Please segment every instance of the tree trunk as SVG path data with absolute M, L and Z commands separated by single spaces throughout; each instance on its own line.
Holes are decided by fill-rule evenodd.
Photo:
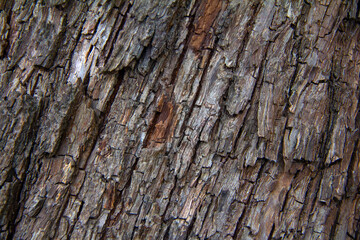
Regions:
M 360 4 L 360 0 L 227 0 L 96 0 L 92 1 L 44 0 L 0 0 L 0 70 L 1 74 L 0 127 L 0 233 L 1 239 L 360 239 L 360 144 L 359 140 Z

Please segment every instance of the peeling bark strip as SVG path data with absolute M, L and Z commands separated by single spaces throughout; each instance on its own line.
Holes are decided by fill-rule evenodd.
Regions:
M 360 239 L 360 143 L 359 139 L 360 57 L 360 1 L 333 1 L 251 0 L 247 1 L 193 0 L 116 1 L 110 0 L 78 1 L 59 0 L 39 1 L 0 0 L 0 145 L 1 149 L 0 172 L 0 239 Z

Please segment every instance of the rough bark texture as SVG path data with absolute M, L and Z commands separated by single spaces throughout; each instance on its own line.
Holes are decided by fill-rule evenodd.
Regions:
M 0 233 L 1 239 L 284 239 L 359 239 L 360 219 L 360 144 L 359 140 L 360 2 L 356 0 L 248 0 L 244 1 L 200 0 L 93 0 L 0 0 L 0 75 L 0 148 Z

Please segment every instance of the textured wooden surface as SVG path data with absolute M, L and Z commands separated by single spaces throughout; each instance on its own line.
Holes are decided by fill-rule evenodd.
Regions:
M 220 0 L 117 0 L 72 1 L 62 0 L 33 1 L 27 0 L 0 0 L 0 112 L 0 239 L 337 239 L 360 239 L 360 164 L 359 119 L 360 25 L 359 0 L 327 0 L 315 1 L 273 0 L 224 1 Z

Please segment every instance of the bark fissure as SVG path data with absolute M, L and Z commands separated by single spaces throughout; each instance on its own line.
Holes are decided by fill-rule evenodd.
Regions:
M 237 222 L 234 234 L 234 239 L 239 239 L 241 236 L 241 230 L 243 230 L 243 228 L 248 228 L 243 221 L 245 221 L 247 216 L 247 212 L 250 211 L 251 205 L 252 202 L 256 202 L 254 200 L 254 194 L 256 191 L 259 185 L 259 181 L 261 177 L 265 170 L 265 166 L 267 165 L 267 162 L 262 162 L 260 167 L 259 172 L 256 179 L 254 183 L 255 183 L 251 190 L 250 197 L 249 196 L 245 205 L 246 205 L 240 217 L 237 221 Z
M 15 173 L 12 167 L 7 175 L 7 181 L 10 182 L 14 181 L 15 183 L 13 188 L 14 192 L 9 195 L 9 200 L 14 202 L 8 207 L 10 208 L 9 213 L 9 221 L 8 225 L 9 225 L 8 229 L 3 231 L 4 233 L 8 231 L 8 235 L 6 239 L 13 239 L 15 232 L 16 226 L 18 221 L 20 221 L 19 216 L 21 209 L 24 204 L 24 200 L 27 196 L 27 192 L 29 191 L 29 176 L 19 176 Z M 39 103 L 39 109 L 37 113 L 35 113 L 34 118 L 30 124 L 32 131 L 28 134 L 30 134 L 29 139 L 36 139 L 39 127 L 37 121 L 40 117 L 42 113 L 42 100 Z M 31 158 L 33 157 L 34 153 L 35 144 L 31 141 L 31 148 L 29 152 L 29 156 L 24 159 L 25 165 L 25 172 L 27 173 L 29 170 L 31 162 Z M 13 179 L 15 176 L 15 180 L 9 178 L 10 175 Z M 19 179 L 23 177 L 23 180 Z M 30 136 L 33 135 L 33 137 Z
M 105 57 L 104 64 L 105 66 L 107 64 L 109 59 L 113 52 L 114 44 L 119 35 L 120 32 L 123 28 L 127 18 L 132 6 L 132 4 L 128 2 L 129 3 L 123 3 L 124 5 L 126 4 L 126 9 L 124 14 L 123 15 L 120 11 L 119 14 L 117 16 L 114 27 L 117 30 L 114 32 L 112 32 L 113 36 L 112 35 L 108 38 L 112 41 L 110 43 L 108 40 L 107 44 L 108 42 L 110 46 L 108 52 L 104 53 Z M 120 22 L 121 23 L 117 24 L 120 17 L 121 17 Z M 105 49 L 109 48 L 108 47 L 106 44 Z

